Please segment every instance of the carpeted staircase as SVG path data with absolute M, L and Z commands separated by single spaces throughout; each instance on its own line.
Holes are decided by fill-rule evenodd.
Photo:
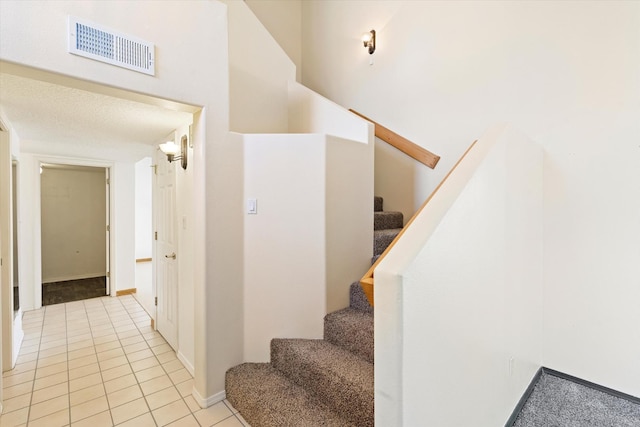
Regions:
M 350 286 L 350 307 L 325 315 L 324 323 L 324 340 L 296 339 L 272 339 L 271 344 L 271 363 L 245 363 L 230 369 L 226 375 L 226 395 L 228 400 L 253 427 L 290 426 L 355 426 L 362 427 L 374 425 L 374 329 L 373 308 L 369 304 L 360 285 L 356 282 Z M 380 255 L 402 228 L 403 222 L 402 212 L 383 212 L 383 199 L 377 196 L 374 200 L 374 261 Z

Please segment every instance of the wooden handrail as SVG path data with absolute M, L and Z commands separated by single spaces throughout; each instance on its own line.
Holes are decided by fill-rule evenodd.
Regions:
M 372 122 L 375 126 L 375 136 L 388 143 L 402 152 L 434 170 L 440 158 L 440 157 L 418 145 L 399 135 L 394 132 L 354 110 L 350 109 L 349 111 L 368 121 Z
M 371 306 L 374 306 L 373 284 L 374 286 L 374 270 L 382 260 L 397 242 L 415 219 L 427 205 L 449 177 L 470 151 L 477 142 L 476 139 L 468 148 L 452 168 L 438 185 L 404 227 L 380 256 L 360 280 L 361 286 Z

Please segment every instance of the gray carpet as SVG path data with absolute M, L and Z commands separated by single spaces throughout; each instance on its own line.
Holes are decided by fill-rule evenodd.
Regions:
M 543 372 L 533 391 L 513 425 L 515 427 L 640 427 L 640 404 L 635 403 L 571 381 Z

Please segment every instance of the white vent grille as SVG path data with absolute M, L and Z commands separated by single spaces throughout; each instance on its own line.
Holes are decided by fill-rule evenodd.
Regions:
M 123 34 L 87 21 L 82 21 L 77 18 L 69 16 L 69 53 L 81 56 L 151 75 L 155 75 L 155 49 L 153 44 L 135 37 Z

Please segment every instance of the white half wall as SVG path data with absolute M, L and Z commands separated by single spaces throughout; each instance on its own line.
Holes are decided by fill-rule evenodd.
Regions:
M 375 271 L 376 409 L 376 425 L 428 425 L 449 426 L 472 425 L 504 425 L 513 409 L 542 363 L 542 179 L 543 155 L 540 147 L 508 127 L 496 126 L 480 139 L 411 225 L 405 234 Z
M 325 137 L 321 135 L 244 135 L 245 177 L 244 198 L 255 198 L 257 202 L 257 215 L 248 215 L 245 210 L 244 333 L 245 362 L 269 362 L 271 338 L 321 338 L 323 333 L 323 318 L 326 313 L 325 204 Z
M 270 349 L 269 345 L 271 338 L 323 338 L 323 317 L 329 312 L 347 307 L 349 299 L 349 285 L 360 278 L 370 264 L 373 237 L 372 188 L 372 145 L 325 135 L 311 134 L 276 134 L 272 135 L 244 135 L 245 181 L 245 199 L 257 199 L 257 214 L 245 214 L 244 349 L 246 361 L 265 362 L 269 360 Z

